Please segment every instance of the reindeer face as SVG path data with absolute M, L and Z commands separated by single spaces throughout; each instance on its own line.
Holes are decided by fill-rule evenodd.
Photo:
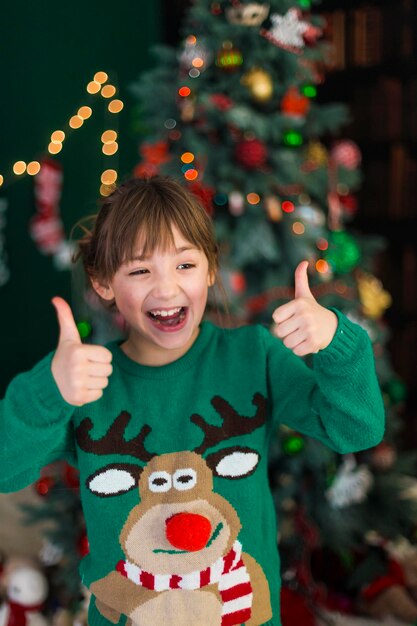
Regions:
M 139 483 L 141 503 L 132 510 L 120 536 L 120 541 L 124 552 L 129 560 L 143 568 L 151 568 L 156 574 L 167 574 L 174 571 L 179 574 L 204 569 L 229 550 L 240 529 L 240 522 L 234 509 L 225 499 L 213 493 L 212 472 L 202 457 L 193 452 L 184 451 L 179 453 L 167 454 L 153 459 L 142 472 Z

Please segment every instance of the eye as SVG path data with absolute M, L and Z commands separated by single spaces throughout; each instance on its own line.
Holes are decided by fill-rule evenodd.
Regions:
M 195 267 L 195 265 L 191 263 L 183 263 L 178 266 L 178 269 L 190 269 Z
M 190 468 L 186 468 L 184 469 L 180 469 L 176 471 L 173 476 L 173 482 L 174 488 L 180 491 L 192 489 L 196 485 L 197 481 L 197 475 L 194 469 Z
M 130 272 L 129 273 L 130 276 L 146 274 L 146 273 L 150 273 L 148 272 L 150 271 L 144 268 L 142 268 L 140 269 L 134 270 Z
M 168 472 L 164 471 L 156 471 L 151 474 L 148 479 L 148 485 L 151 492 L 166 492 L 170 490 L 172 486 L 172 477 Z

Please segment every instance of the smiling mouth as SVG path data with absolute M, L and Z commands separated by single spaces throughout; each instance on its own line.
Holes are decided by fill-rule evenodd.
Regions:
M 215 540 L 218 536 L 223 528 L 223 524 L 221 521 L 217 526 L 211 537 L 208 542 L 204 549 L 205 549 L 211 546 L 211 545 Z M 189 554 L 190 552 L 191 551 L 183 550 L 174 550 L 156 549 L 152 552 L 156 554 L 158 553 L 171 554 Z
M 154 309 L 147 312 L 147 316 L 151 319 L 154 324 L 166 327 L 174 327 L 180 325 L 184 320 L 186 316 L 187 308 L 185 307 L 173 307 L 169 309 Z

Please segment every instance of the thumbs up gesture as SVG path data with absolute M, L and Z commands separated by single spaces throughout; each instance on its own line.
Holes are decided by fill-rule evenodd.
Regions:
M 310 290 L 307 273 L 308 261 L 302 261 L 295 270 L 295 299 L 279 307 L 273 312 L 272 316 L 275 323 L 274 334 L 283 340 L 284 345 L 292 350 L 296 355 L 301 356 L 317 352 L 328 346 L 332 340 L 337 329 L 338 321 L 335 313 L 320 305 L 316 300 Z
M 57 314 L 60 332 L 58 345 L 51 366 L 52 374 L 62 396 L 66 402 L 75 406 L 80 406 L 98 399 L 103 395 L 103 390 L 108 384 L 108 379 L 112 372 L 112 354 L 106 347 L 82 344 L 80 337 L 70 306 L 62 298 L 56 297 L 51 300 Z

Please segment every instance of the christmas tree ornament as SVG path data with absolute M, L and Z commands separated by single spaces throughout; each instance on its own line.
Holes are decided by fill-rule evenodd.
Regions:
M 159 172 L 161 165 L 167 162 L 171 159 L 171 155 L 169 153 L 169 145 L 167 141 L 162 140 L 153 143 L 149 142 L 145 142 L 140 145 L 139 150 L 140 156 L 142 157 L 142 161 L 134 168 L 134 175 L 136 178 L 147 177 L 155 175 Z
M 210 10 L 213 15 L 220 15 L 222 12 L 222 8 L 220 3 L 218 2 L 213 2 L 211 5 Z
M 343 140 L 335 143 L 330 152 L 330 160 L 337 166 L 341 166 L 349 170 L 353 170 L 359 167 L 361 162 L 361 152 L 356 143 L 350 140 Z
M 212 94 L 210 97 L 210 102 L 213 103 L 216 108 L 220 111 L 226 111 L 232 108 L 233 107 L 233 103 L 232 99 L 224 94 Z
M 372 454 L 371 461 L 373 466 L 378 469 L 383 471 L 391 469 L 397 459 L 397 455 L 396 451 L 392 445 L 387 442 L 383 441 L 377 446 L 373 449 Z
M 304 439 L 301 435 L 297 434 L 290 434 L 284 438 L 282 445 L 283 450 L 287 455 L 292 456 L 296 455 L 303 451 L 305 447 L 305 443 Z
M 339 194 L 339 199 L 340 205 L 343 212 L 347 217 L 353 217 L 357 213 L 358 209 L 358 200 L 356 196 L 352 194 Z
M 267 214 L 270 220 L 274 222 L 280 222 L 283 218 L 283 214 L 282 207 L 280 199 L 276 196 L 267 196 L 264 201 Z
M 364 272 L 360 272 L 357 282 L 357 285 L 363 313 L 368 317 L 375 320 L 380 319 L 385 312 L 386 309 L 390 307 L 392 303 L 392 299 L 389 293 L 383 289 L 381 281 L 371 274 Z
M 316 170 L 327 165 L 328 161 L 328 152 L 325 146 L 319 141 L 310 141 L 306 147 L 304 152 L 305 156 L 305 161 L 302 166 L 302 170 L 308 172 Z
M 269 17 L 272 23 L 272 27 L 268 30 L 264 29 L 260 29 L 260 34 L 277 46 L 292 53 L 300 54 L 303 50 L 305 46 L 304 34 L 308 31 L 311 25 L 301 19 L 301 11 L 297 8 L 290 8 L 285 15 L 273 14 Z
M 294 130 L 284 131 L 282 138 L 284 146 L 285 145 L 291 147 L 300 147 L 303 143 L 304 140 L 302 134 L 299 132 Z
M 259 67 L 254 67 L 244 74 L 241 79 L 241 83 L 246 86 L 249 90 L 253 99 L 257 102 L 263 103 L 271 100 L 273 93 L 273 81 L 271 75 L 263 69 Z
M 77 469 L 67 463 L 64 463 L 63 474 L 63 479 L 66 485 L 70 488 L 74 490 L 78 490 L 80 486 L 79 473 Z
M 63 176 L 62 171 L 62 167 L 57 161 L 47 158 L 42 161 L 40 170 L 34 179 L 34 189 L 37 212 L 31 219 L 29 227 L 30 233 L 37 247 L 42 254 L 53 255 L 58 249 L 64 238 L 64 233 L 63 226 L 60 215 L 60 210 L 59 205 L 61 197 Z
M 297 87 L 290 87 L 282 98 L 281 105 L 281 110 L 284 115 L 293 119 L 296 121 L 302 121 L 306 116 L 310 107 L 310 100 L 305 96 L 300 93 Z
M 8 204 L 6 198 L 0 198 L 0 287 L 7 283 L 10 275 L 8 264 L 8 259 L 5 246 L 6 213 Z
M 222 45 L 222 47 L 217 54 L 216 65 L 221 69 L 228 72 L 233 72 L 239 69 L 243 62 L 243 57 L 241 51 L 234 46 L 233 43 L 229 41 L 225 41 Z
M 209 215 L 213 215 L 213 200 L 215 193 L 215 189 L 212 187 L 204 184 L 199 181 L 192 181 L 188 186 L 189 190 L 196 196 L 197 196 L 208 214 Z
M 61 547 L 53 543 L 44 537 L 43 539 L 41 548 L 39 552 L 39 558 L 42 564 L 48 567 L 56 565 L 60 562 L 63 557 L 63 551 Z
M 319 207 L 314 205 L 310 203 L 301 204 L 297 206 L 293 213 L 294 217 L 299 220 L 302 220 L 302 222 L 314 228 L 323 228 L 325 224 L 325 216 L 323 211 Z
M 49 589 L 46 577 L 40 569 L 29 563 L 17 565 L 9 571 L 6 571 L 3 582 L 6 589 L 6 601 L 0 608 L 0 622 L 1 626 L 49 626 L 49 622 L 43 614 L 44 605 L 47 598 Z
M 250 139 L 244 139 L 237 143 L 235 150 L 235 156 L 237 161 L 244 167 L 250 170 L 259 168 L 265 165 L 267 160 L 267 150 L 264 142 L 257 138 Z
M 373 478 L 371 473 L 366 466 L 358 466 L 353 455 L 347 455 L 338 470 L 330 487 L 326 492 L 326 497 L 330 503 L 334 508 L 342 508 L 363 502 L 366 498 L 373 485 Z
M 44 497 L 48 495 L 55 482 L 53 477 L 51 476 L 44 476 L 37 480 L 34 485 L 35 489 L 39 495 Z
M 229 211 L 233 216 L 239 216 L 243 214 L 245 208 L 245 204 L 244 197 L 239 191 L 233 191 L 229 193 L 228 199 Z
M 330 233 L 329 240 L 329 246 L 325 254 L 325 258 L 335 273 L 347 273 L 351 271 L 357 266 L 361 259 L 361 251 L 354 237 L 345 231 L 334 231 Z
M 228 7 L 226 10 L 226 16 L 229 23 L 236 25 L 242 25 L 252 27 L 260 26 L 267 18 L 269 13 L 269 4 L 251 2 L 247 4 L 239 4 L 236 6 Z
M 80 557 L 85 557 L 89 552 L 89 543 L 88 538 L 86 533 L 84 532 L 80 537 L 78 541 L 77 547 Z
M 230 272 L 230 284 L 232 291 L 236 294 L 241 294 L 245 292 L 247 287 L 245 275 L 241 272 L 235 271 Z

